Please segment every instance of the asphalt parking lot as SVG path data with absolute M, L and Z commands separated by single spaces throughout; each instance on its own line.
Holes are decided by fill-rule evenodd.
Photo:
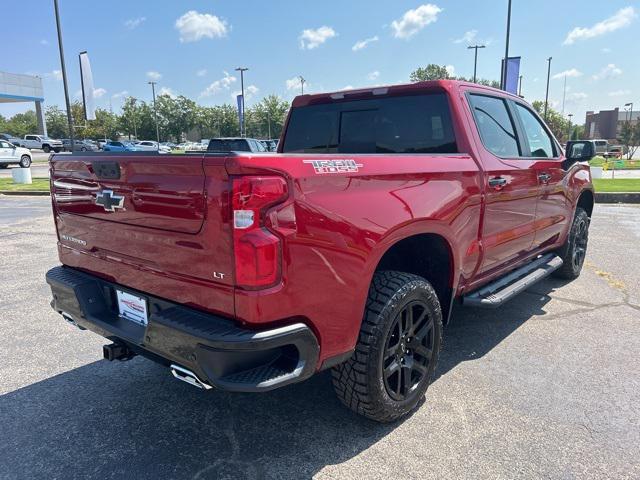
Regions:
M 343 409 L 334 395 L 327 374 L 318 375 L 304 383 L 261 395 L 204 393 L 173 379 L 167 370 L 140 357 L 125 363 L 101 361 L 102 338 L 69 326 L 51 311 L 44 273 L 57 263 L 54 232 L 48 198 L 0 197 L 1 278 L 0 327 L 3 333 L 0 363 L 0 478 L 286 478 L 640 478 L 640 206 L 597 206 L 592 223 L 589 250 L 583 275 L 573 283 L 545 280 L 499 310 L 456 309 L 452 325 L 445 330 L 445 344 L 435 380 L 422 407 L 409 418 L 391 425 L 376 425 Z

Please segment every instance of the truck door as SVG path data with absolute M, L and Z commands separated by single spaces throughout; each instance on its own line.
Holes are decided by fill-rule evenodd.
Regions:
M 518 261 L 530 252 L 534 241 L 536 208 L 539 187 L 536 173 L 532 166 L 536 161 L 526 157 L 524 147 L 519 137 L 513 110 L 505 98 L 482 93 L 468 93 L 467 97 L 471 108 L 481 144 L 483 148 L 479 148 L 481 159 L 484 169 L 485 197 L 485 208 L 481 236 L 483 251 L 483 259 L 478 272 L 481 276 L 489 275 L 507 265 Z
M 522 134 L 525 153 L 534 162 L 532 166 L 539 181 L 540 187 L 536 211 L 534 248 L 543 247 L 556 243 L 570 220 L 572 211 L 570 202 L 566 195 L 567 190 L 564 186 L 565 172 L 562 167 L 562 153 L 552 135 L 539 117 L 527 106 L 518 102 L 513 103 Z

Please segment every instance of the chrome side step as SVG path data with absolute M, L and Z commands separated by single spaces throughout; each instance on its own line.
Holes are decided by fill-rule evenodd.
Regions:
M 213 388 L 212 386 L 206 383 L 199 378 L 196 374 L 189 370 L 174 364 L 173 363 L 170 367 L 171 372 L 175 378 L 183 381 L 199 389 L 208 390 Z
M 562 266 L 563 260 L 554 253 L 548 253 L 513 271 L 485 286 L 469 294 L 463 296 L 463 304 L 467 306 L 486 308 L 494 308 L 501 305 L 534 284 L 543 279 Z

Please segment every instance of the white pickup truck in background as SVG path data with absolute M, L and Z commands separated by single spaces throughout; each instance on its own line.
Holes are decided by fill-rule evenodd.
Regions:
M 57 153 L 63 150 L 63 143 L 59 140 L 50 138 L 44 135 L 25 135 L 23 140 L 20 141 L 20 146 L 25 148 L 32 149 L 40 149 L 47 153 L 53 150 L 53 151 Z

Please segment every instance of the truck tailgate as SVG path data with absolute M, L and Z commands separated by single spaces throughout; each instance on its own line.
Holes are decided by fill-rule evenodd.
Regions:
M 227 314 L 233 314 L 233 254 L 232 237 L 228 221 L 229 185 L 224 156 L 184 155 L 164 155 L 153 153 L 128 154 L 54 155 L 51 161 L 51 179 L 52 199 L 59 239 L 60 257 L 65 264 L 98 274 L 120 284 L 172 300 Z

